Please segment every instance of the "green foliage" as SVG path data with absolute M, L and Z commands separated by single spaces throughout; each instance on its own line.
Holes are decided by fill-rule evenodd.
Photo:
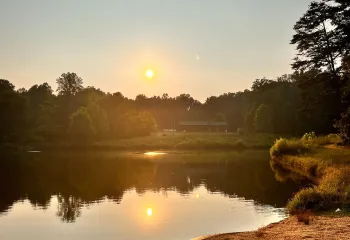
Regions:
M 341 118 L 335 123 L 335 126 L 339 132 L 339 134 L 344 144 L 350 144 L 350 106 L 346 111 L 341 114 Z
M 109 130 L 109 127 L 106 113 L 105 112 L 100 106 L 93 102 L 89 104 L 87 108 L 87 111 L 91 119 L 93 127 L 95 130 L 98 137 L 105 137 Z
M 281 139 L 276 140 L 275 144 L 271 147 L 270 152 L 271 157 L 273 158 L 280 157 L 284 155 L 295 155 L 303 153 L 310 151 L 310 147 L 302 142 L 302 141 L 296 139 L 292 139 L 290 140 L 283 138 L 279 138 Z
M 347 67 L 346 60 L 350 50 L 350 36 L 349 32 L 350 20 L 350 5 L 349 1 L 335 0 L 312 1 L 307 11 L 294 26 L 295 34 L 292 39 L 291 43 L 296 45 L 298 54 L 293 63 L 292 67 L 297 70 L 296 75 L 301 90 L 302 108 L 303 113 L 300 119 L 304 124 L 302 131 L 314 131 L 318 133 L 328 133 L 333 132 L 332 126 L 335 120 L 339 120 L 335 126 L 340 131 L 345 142 L 347 141 L 346 132 L 347 110 L 349 103 L 349 83 L 347 79 Z M 338 67 L 340 60 L 344 60 L 342 68 Z M 340 121 L 341 105 L 343 105 L 343 113 Z
M 340 134 L 330 134 L 325 137 L 328 141 L 329 143 L 327 144 L 340 144 L 342 141 Z
M 259 106 L 255 113 L 254 122 L 255 130 L 258 132 L 266 132 L 264 133 L 270 132 L 274 132 L 273 129 L 273 121 L 272 123 L 273 113 L 271 107 L 267 105 L 263 104 Z
M 244 122 L 245 128 L 249 133 L 253 133 L 255 129 L 254 125 L 255 111 L 256 111 L 254 107 L 251 108 L 245 112 Z
M 68 132 L 72 140 L 77 143 L 81 142 L 85 142 L 84 143 L 93 141 L 94 137 L 95 131 L 93 124 L 93 123 L 86 108 L 80 108 L 73 114 L 72 115 L 70 119 L 70 124 Z
M 334 74 L 336 74 L 336 63 L 337 59 L 349 51 L 349 36 L 340 30 L 344 24 L 343 14 L 350 5 L 345 3 L 344 1 L 335 1 L 338 2 L 342 2 L 342 6 L 336 5 L 335 6 L 334 1 L 313 1 L 309 6 L 307 11 L 294 26 L 294 29 L 296 33 L 293 37 L 291 43 L 297 45 L 297 49 L 299 53 L 292 66 L 295 70 L 304 69 L 309 69 L 326 67 Z M 326 27 L 329 23 L 332 27 Z
M 116 130 L 119 132 L 115 133 L 122 137 L 129 137 L 146 136 L 155 131 L 156 129 L 156 123 L 151 113 L 147 112 L 142 112 L 130 111 L 121 116 L 118 120 L 119 125 L 118 125 Z
M 309 132 L 311 133 L 306 133 L 302 136 L 301 140 L 304 141 L 312 141 L 316 139 L 316 135 L 315 132 Z
M 220 113 L 216 113 L 213 120 L 215 121 L 213 122 L 226 122 L 226 116 L 225 118 L 224 114 Z
M 57 80 L 57 96 L 52 93 L 52 89 L 47 83 L 32 86 L 29 90 L 23 89 L 16 91 L 11 83 L 5 80 L 0 80 L 0 102 L 3 119 L 0 134 L 0 142 L 18 141 L 25 135 L 29 141 L 39 138 L 43 141 L 66 140 L 65 132 L 72 124 L 71 116 L 86 107 L 96 136 L 100 140 L 123 137 L 145 136 L 158 129 L 174 129 L 179 121 L 226 121 L 231 132 L 244 128 L 244 133 L 264 132 L 266 133 L 296 135 L 306 132 L 312 132 L 316 134 L 304 136 L 301 143 L 279 141 L 273 154 L 295 153 L 302 150 L 305 144 L 324 145 L 334 142 L 339 142 L 339 137 L 315 137 L 314 135 L 333 133 L 336 128 L 344 144 L 350 144 L 350 55 L 350 2 L 342 0 L 323 0 L 321 1 L 312 1 L 305 13 L 294 25 L 295 33 L 290 43 L 296 45 L 297 55 L 291 67 L 296 71 L 292 74 L 286 74 L 274 79 L 256 79 L 249 90 L 233 93 L 227 93 L 217 96 L 209 96 L 203 104 L 187 94 L 171 97 L 166 93 L 161 96 L 148 97 L 143 94 L 138 94 L 135 100 L 123 96 L 120 92 L 106 93 L 94 87 L 83 87 L 83 80 L 74 72 L 63 73 Z
M 33 120 L 33 122 L 31 123 L 33 127 L 30 138 L 33 141 L 45 141 L 49 140 L 54 142 L 62 138 L 65 134 L 65 129 L 60 128 L 56 121 L 55 115 L 57 106 L 52 102 L 51 101 L 47 102 L 46 102 L 39 105 L 38 114 Z
M 58 85 L 57 91 L 59 95 L 74 95 L 83 89 L 83 81 L 76 73 L 72 73 L 68 72 L 69 73 L 63 73 L 56 81 L 56 82 Z
M 0 144 L 9 143 L 14 143 L 23 141 L 26 134 L 27 118 L 27 100 L 14 90 L 14 86 L 7 80 L 0 79 L 0 117 L 1 115 L 0 124 Z
M 333 124 L 335 119 L 339 118 L 340 110 L 340 103 L 339 88 L 335 88 L 333 85 L 332 75 L 330 73 L 319 70 L 311 70 L 311 71 L 299 73 L 300 72 L 295 73 L 295 77 L 297 80 L 298 87 L 300 90 L 300 113 L 298 116 L 301 126 L 300 127 L 300 132 L 310 132 L 314 131 L 318 134 L 326 134 L 334 132 Z

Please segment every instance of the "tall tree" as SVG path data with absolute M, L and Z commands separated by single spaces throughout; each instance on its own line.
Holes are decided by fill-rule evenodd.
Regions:
M 342 58 L 347 51 L 349 51 L 348 44 L 344 44 L 345 39 L 343 37 L 342 33 L 338 27 L 343 22 L 339 18 L 340 11 L 338 5 L 335 6 L 330 3 L 335 1 L 312 1 L 307 11 L 294 26 L 295 34 L 291 40 L 291 44 L 296 44 L 298 53 L 297 57 L 294 60 L 292 67 L 296 70 L 302 70 L 319 69 L 325 67 L 334 75 L 338 74 L 337 64 L 338 60 Z
M 69 73 L 63 73 L 56 81 L 56 82 L 58 85 L 57 91 L 59 95 L 74 95 L 83 89 L 83 81 L 76 73 L 72 73 L 68 72 Z
M 316 110 L 320 113 L 309 117 L 317 116 L 319 119 L 319 131 L 325 132 L 332 131 L 332 121 L 339 119 L 341 110 L 341 105 L 342 93 L 344 85 L 341 79 L 341 59 L 349 53 L 350 49 L 349 37 L 350 21 L 350 2 L 346 0 L 322 0 L 311 2 L 307 11 L 294 26 L 295 34 L 290 44 L 295 44 L 298 54 L 292 65 L 293 69 L 298 71 L 298 75 L 302 76 L 302 81 L 299 81 L 299 86 L 302 91 L 302 106 L 311 105 L 307 99 L 311 96 L 315 97 L 314 99 L 317 104 L 312 106 L 312 110 Z M 315 76 L 310 77 L 310 73 Z M 325 102 L 325 98 L 330 100 Z M 323 124 L 320 119 L 324 119 Z
M 14 86 L 8 80 L 0 79 L 0 134 L 0 144 L 5 143 L 15 143 L 23 140 L 26 133 L 27 119 L 27 100 L 14 90 Z

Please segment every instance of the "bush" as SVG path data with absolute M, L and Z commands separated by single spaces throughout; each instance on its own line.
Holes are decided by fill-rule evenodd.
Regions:
M 325 201 L 325 196 L 315 188 L 305 188 L 307 189 L 303 189 L 297 193 L 287 205 L 287 207 L 288 211 L 292 214 L 296 214 L 303 211 L 310 210 L 319 210 L 323 207 L 322 206 Z
M 289 140 L 282 138 L 281 138 L 277 140 L 276 139 L 275 143 L 270 150 L 270 154 L 272 158 L 277 157 L 279 157 L 285 155 L 295 155 L 307 152 L 311 149 L 305 144 L 301 141 L 297 140 Z
M 311 132 L 309 133 L 305 133 L 301 139 L 303 141 L 311 141 L 315 139 L 316 137 L 316 136 L 315 132 Z
M 330 134 L 326 136 L 326 137 L 330 143 L 335 144 L 339 144 L 343 141 L 342 140 L 339 134 Z
M 302 211 L 311 210 L 319 211 L 320 210 L 326 210 L 331 207 L 341 202 L 348 202 L 350 199 L 349 191 L 350 193 L 350 167 L 348 166 L 346 167 L 334 168 L 334 167 L 326 169 L 324 174 L 319 183 L 319 185 L 312 188 L 303 189 L 295 195 L 289 203 L 288 202 L 287 208 L 291 214 L 295 214 Z
M 315 132 L 311 132 L 309 133 L 305 133 L 301 139 L 303 142 L 310 145 L 321 146 L 332 144 L 337 144 L 341 142 L 342 141 L 339 135 L 337 134 L 330 134 L 326 136 L 316 136 Z

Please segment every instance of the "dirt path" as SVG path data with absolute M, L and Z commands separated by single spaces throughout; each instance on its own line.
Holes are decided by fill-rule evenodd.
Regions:
M 270 239 L 277 240 L 281 239 L 286 240 L 314 239 L 321 240 L 350 240 L 350 217 L 330 218 L 332 217 L 321 217 L 317 216 L 313 217 L 309 225 L 306 225 L 297 221 L 296 217 L 291 217 L 278 223 L 272 224 L 257 231 L 253 232 L 236 233 L 228 234 L 224 234 L 199 238 L 196 240 L 235 240 L 258 239 Z

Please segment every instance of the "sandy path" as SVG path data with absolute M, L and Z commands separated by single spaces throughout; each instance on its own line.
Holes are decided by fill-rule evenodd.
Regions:
M 299 223 L 295 217 L 291 217 L 278 223 L 272 224 L 257 231 L 253 232 L 236 233 L 228 234 L 222 234 L 213 236 L 209 236 L 202 238 L 198 238 L 197 240 L 201 239 L 204 240 L 235 240 L 258 239 L 270 239 L 277 240 L 281 239 L 286 240 L 314 239 L 329 240 L 350 240 L 350 217 L 345 217 L 337 218 L 314 216 L 308 226 L 303 223 Z

